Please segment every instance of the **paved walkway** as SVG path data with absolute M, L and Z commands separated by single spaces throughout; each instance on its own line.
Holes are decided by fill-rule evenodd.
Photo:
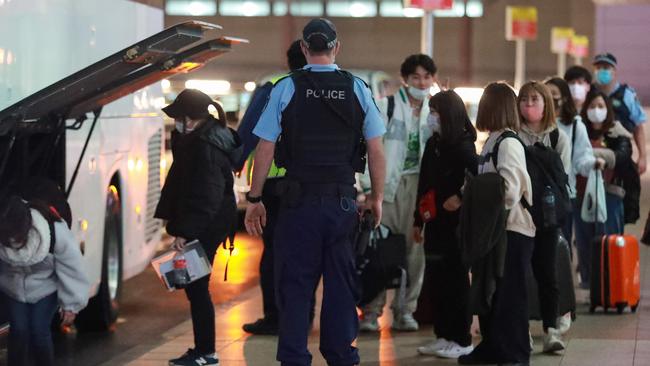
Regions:
M 531 331 L 535 340 L 535 350 L 531 360 L 533 365 L 601 366 L 650 365 L 650 300 L 650 264 L 650 249 L 642 245 L 641 252 L 642 301 L 635 315 L 627 311 L 622 315 L 598 313 L 589 314 L 587 306 L 583 304 L 579 306 L 577 319 L 566 338 L 567 348 L 563 355 L 545 355 L 541 353 L 541 322 L 531 322 Z M 262 310 L 260 290 L 256 287 L 243 293 L 233 301 L 217 306 L 217 349 L 222 365 L 275 365 L 276 338 L 269 336 L 251 336 L 241 331 L 241 324 L 256 319 Z M 413 333 L 393 333 L 389 330 L 390 322 L 390 310 L 379 320 L 384 330 L 377 335 L 360 335 L 357 344 L 360 350 L 363 365 L 440 365 L 455 364 L 454 361 L 418 356 L 416 348 L 431 339 L 432 331 L 430 326 Z M 144 339 L 141 345 L 103 364 L 103 366 L 123 365 L 136 366 L 167 365 L 166 361 L 183 353 L 192 342 L 191 322 L 187 321 L 162 335 L 164 342 L 151 343 Z M 318 350 L 318 320 L 310 337 L 309 347 L 314 357 L 314 366 L 326 365 Z M 639 234 L 640 224 L 628 231 Z M 585 299 L 588 292 L 583 292 L 577 296 Z M 642 212 L 647 213 L 647 206 Z

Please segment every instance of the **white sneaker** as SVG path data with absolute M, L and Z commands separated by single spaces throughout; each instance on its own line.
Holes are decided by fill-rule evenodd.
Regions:
M 392 328 L 393 330 L 402 331 L 417 331 L 419 328 L 418 322 L 416 321 L 411 313 L 406 313 L 397 316 L 393 321 Z
M 543 353 L 552 353 L 558 351 L 565 350 L 565 345 L 561 339 L 560 333 L 557 329 L 553 328 L 548 328 L 547 332 L 544 336 L 543 343 Z
M 417 349 L 418 353 L 422 355 L 435 356 L 437 351 L 438 351 L 446 347 L 449 343 L 446 339 L 442 338 L 438 338 L 434 341 L 430 342 L 430 343 L 423 346 L 418 347 Z
M 451 358 L 455 359 L 461 356 L 471 353 L 475 349 L 472 345 L 465 347 L 460 346 L 455 342 L 448 342 L 448 344 L 443 348 L 437 351 L 435 355 L 442 358 Z
M 558 317 L 557 319 L 557 323 L 558 327 L 557 329 L 560 333 L 562 335 L 566 334 L 569 330 L 571 326 L 572 322 L 572 320 L 571 313 L 568 313 L 563 316 Z
M 529 330 L 529 342 L 531 353 L 534 349 L 534 341 L 532 335 Z
M 379 331 L 379 326 L 378 321 L 377 314 L 369 313 L 365 314 L 363 314 L 359 324 L 359 331 L 362 332 L 375 332 Z

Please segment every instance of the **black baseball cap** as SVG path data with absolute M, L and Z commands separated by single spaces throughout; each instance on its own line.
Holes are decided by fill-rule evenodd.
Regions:
M 308 22 L 306 26 L 303 29 L 303 40 L 309 49 L 317 52 L 329 50 L 335 47 L 337 40 L 337 35 L 336 28 L 332 22 L 323 18 L 315 18 Z
M 605 63 L 610 65 L 616 68 L 617 66 L 617 60 L 615 56 L 613 54 L 609 53 L 602 53 L 595 56 L 593 61 L 593 65 Z
M 192 119 L 197 119 L 207 117 L 209 114 L 209 106 L 215 103 L 210 96 L 196 89 L 184 89 L 171 104 L 161 110 L 170 117 L 175 119 L 184 117 L 186 116 Z

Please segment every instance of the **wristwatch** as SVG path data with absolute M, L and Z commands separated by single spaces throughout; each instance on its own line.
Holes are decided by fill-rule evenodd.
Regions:
M 250 195 L 250 192 L 247 192 L 245 196 L 246 200 L 250 203 L 257 203 L 261 202 L 262 198 L 261 196 L 254 197 Z

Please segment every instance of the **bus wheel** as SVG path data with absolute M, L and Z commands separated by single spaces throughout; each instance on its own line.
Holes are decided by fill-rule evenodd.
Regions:
M 76 319 L 76 328 L 81 331 L 104 331 L 110 329 L 117 319 L 119 309 L 118 305 L 121 290 L 122 274 L 122 248 L 121 225 L 121 207 L 119 194 L 115 186 L 111 185 L 107 192 L 104 235 L 102 267 L 101 282 L 97 295 L 90 299 L 87 307 L 81 311 Z

